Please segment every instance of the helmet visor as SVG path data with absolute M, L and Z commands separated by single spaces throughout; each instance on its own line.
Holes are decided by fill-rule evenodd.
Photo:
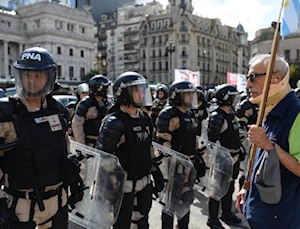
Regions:
M 146 80 L 137 80 L 135 81 L 130 83 L 126 85 L 127 87 L 128 93 L 130 97 L 132 105 L 137 107 L 146 106 L 152 106 L 152 99 L 150 91 L 150 88 L 149 88 Z
M 108 87 L 107 85 L 107 90 L 106 94 L 107 98 L 113 98 L 113 88 L 111 82 Z
M 192 90 L 188 89 L 190 90 L 185 90 L 179 93 L 181 93 L 182 104 L 191 109 L 196 109 L 198 104 L 197 91 L 193 89 Z
M 55 75 L 56 74 L 53 74 L 54 69 L 50 68 L 51 69 L 37 70 L 18 70 L 18 72 L 17 76 L 15 80 L 16 88 L 16 93 L 18 96 L 22 96 L 25 98 L 36 98 L 45 96 L 52 91 L 54 87 Z

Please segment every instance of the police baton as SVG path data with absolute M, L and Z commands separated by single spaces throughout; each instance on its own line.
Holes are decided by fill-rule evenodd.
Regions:
M 40 211 L 44 211 L 45 209 L 45 208 L 42 197 L 41 198 L 41 193 L 39 189 L 35 188 L 33 188 L 37 203 Z
M 11 149 L 12 148 L 16 146 L 17 142 L 18 141 L 13 141 L 15 142 L 3 143 L 5 144 L 0 144 L 0 150 L 6 151 Z

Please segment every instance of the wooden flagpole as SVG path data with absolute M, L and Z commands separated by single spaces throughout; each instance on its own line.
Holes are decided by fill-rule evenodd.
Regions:
M 259 109 L 258 118 L 256 124 L 257 126 L 261 126 L 263 121 L 266 105 L 267 99 L 268 97 L 271 80 L 272 75 L 277 51 L 279 43 L 280 37 L 279 31 L 280 23 L 281 16 L 284 5 L 285 0 L 282 0 L 281 8 L 280 11 L 274 35 L 273 40 L 270 59 L 268 66 L 265 80 L 262 95 L 262 100 L 261 100 Z M 253 144 L 252 143 L 250 154 L 250 159 L 248 165 L 248 174 L 243 186 L 244 189 L 249 190 L 250 188 L 250 181 L 254 164 L 254 161 L 256 153 L 257 146 Z

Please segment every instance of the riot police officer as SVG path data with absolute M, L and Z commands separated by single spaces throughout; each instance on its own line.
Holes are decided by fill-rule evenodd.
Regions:
M 67 104 L 66 106 L 69 112 L 70 121 L 69 119 L 68 122 L 68 134 L 71 136 L 73 136 L 73 133 L 71 127 L 72 119 L 75 113 L 75 110 L 78 103 L 86 96 L 88 96 L 89 90 L 89 85 L 86 83 L 82 83 L 77 86 L 76 93 L 77 101 L 73 101 Z
M 66 229 L 68 224 L 67 194 L 66 189 L 68 183 L 64 176 L 68 177 L 73 176 L 62 169 L 67 165 L 66 137 L 65 139 L 67 125 L 62 116 L 63 112 L 52 97 L 51 92 L 53 89 L 56 76 L 56 63 L 52 55 L 48 50 L 38 47 L 33 47 L 22 52 L 18 60 L 14 63 L 14 67 L 19 71 L 15 78 L 16 90 L 16 96 L 10 97 L 8 102 L 0 102 L 0 125 L 1 131 L 0 135 L 1 143 L 0 174 L 0 178 L 4 185 L 4 189 L 0 191 L 0 200 L 1 204 L 0 219 L 0 228 L 29 229 L 41 228 Z
M 67 104 L 67 108 L 69 109 L 70 117 L 73 117 L 77 105 L 84 97 L 88 96 L 89 92 L 89 85 L 86 83 L 82 83 L 77 86 L 76 93 L 77 101 L 73 101 Z
M 97 145 L 98 148 L 108 153 L 113 153 L 118 157 L 123 168 L 128 178 L 125 182 L 124 195 L 119 215 L 117 221 L 113 227 L 115 229 L 126 228 L 149 228 L 148 219 L 148 214 L 152 205 L 152 184 L 150 175 L 151 169 L 157 190 L 160 191 L 163 189 L 163 177 L 159 170 L 152 168 L 152 159 L 155 157 L 151 150 L 152 134 L 152 122 L 150 116 L 139 107 L 146 106 L 152 106 L 152 101 L 150 91 L 146 79 L 141 75 L 135 72 L 126 72 L 118 76 L 113 86 L 113 90 L 117 105 L 113 112 L 104 118 L 102 126 L 100 130 Z
M 241 100 L 240 105 L 239 103 L 236 109 L 236 115 L 239 121 L 240 126 L 244 129 L 247 130 L 247 125 L 256 124 L 256 122 L 258 115 L 258 111 L 259 107 L 257 104 L 253 104 L 250 102 L 248 97 L 244 98 L 246 99 Z
M 239 93 L 236 88 L 230 85 L 224 84 L 217 87 L 216 92 L 216 96 L 217 102 L 219 106 L 216 110 L 212 112 L 208 122 L 208 139 L 213 142 L 219 141 L 222 146 L 228 149 L 233 159 L 234 163 L 233 175 L 233 180 L 230 184 L 229 189 L 226 195 L 221 199 L 222 207 L 222 214 L 221 218 L 224 222 L 228 223 L 232 223 L 236 224 L 241 222 L 241 220 L 231 212 L 232 199 L 232 195 L 234 191 L 234 179 L 236 179 L 238 175 L 239 169 L 239 159 L 240 149 L 241 145 L 239 135 L 239 127 L 234 114 L 232 107 L 235 102 L 235 98 Z M 209 217 L 207 223 L 207 225 L 214 229 L 222 229 L 224 228 L 221 224 L 218 218 L 219 206 L 219 201 L 209 197 Z
M 197 93 L 195 88 L 189 81 L 184 81 L 180 82 L 176 82 L 172 83 L 169 89 L 169 106 L 166 106 L 160 113 L 157 119 L 157 142 L 162 145 L 163 145 L 188 156 L 193 160 L 195 158 L 196 150 L 197 121 L 190 110 L 192 108 L 197 108 Z M 173 217 L 163 212 L 162 213 L 162 228 L 167 229 L 173 229 Z M 179 229 L 187 229 L 189 222 L 189 212 L 180 220 L 178 220 L 178 225 Z M 192 204 L 194 196 L 193 193 L 193 189 L 187 190 L 190 196 L 186 199 Z
M 107 77 L 100 75 L 95 75 L 90 79 L 89 84 L 89 96 L 82 99 L 79 103 L 76 108 L 75 114 L 72 120 L 72 128 L 75 141 L 80 143 L 89 145 L 94 146 L 97 139 L 98 134 L 101 123 L 102 120 L 107 113 L 110 104 L 107 102 L 107 98 L 112 96 L 111 81 Z
M 196 109 L 192 109 L 192 113 L 193 112 L 198 124 L 197 131 L 197 135 L 200 136 L 201 136 L 202 125 L 202 121 L 206 119 L 208 116 L 207 108 L 209 107 L 208 103 L 205 98 L 204 95 L 204 89 L 200 86 L 196 86 L 197 92 L 198 103 L 198 107 Z
M 156 124 L 156 120 L 159 113 L 163 108 L 166 105 L 168 97 L 168 88 L 166 85 L 162 84 L 161 84 L 157 86 L 156 97 L 156 98 L 153 102 L 153 104 L 150 110 L 152 110 L 151 111 L 150 115 L 153 121 L 154 125 L 154 138 L 155 140 Z

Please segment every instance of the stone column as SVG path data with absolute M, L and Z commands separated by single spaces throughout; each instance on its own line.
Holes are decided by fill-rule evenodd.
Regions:
M 7 79 L 9 74 L 8 67 L 8 42 L 4 40 L 3 42 L 4 44 L 4 75 Z
M 19 43 L 19 49 L 18 58 L 20 54 L 24 51 L 23 48 L 23 44 L 21 43 Z

